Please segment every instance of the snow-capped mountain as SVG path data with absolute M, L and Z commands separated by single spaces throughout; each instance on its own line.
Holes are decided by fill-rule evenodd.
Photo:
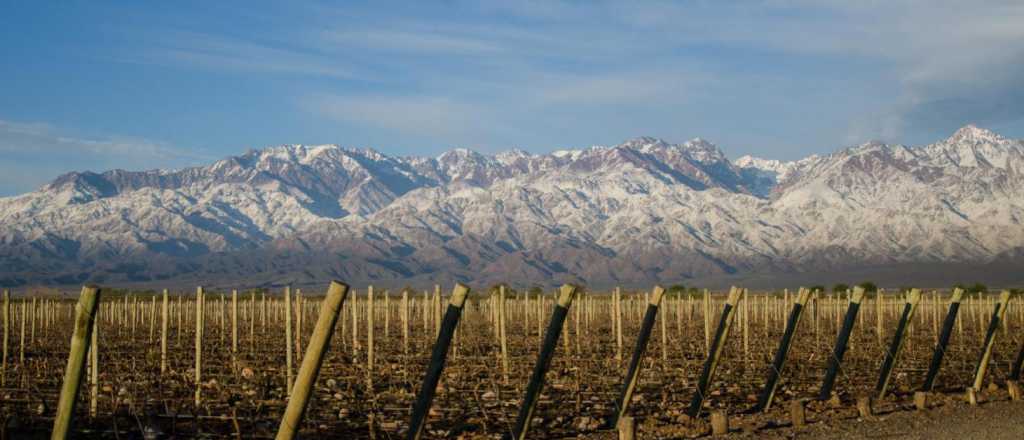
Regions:
M 389 156 L 370 149 L 292 145 L 255 150 L 202 167 L 177 170 L 84 172 L 68 173 L 35 192 L 0 200 L 0 285 L 102 283 L 237 282 L 251 285 L 312 282 L 336 277 L 354 282 L 403 283 L 455 279 L 480 283 L 503 281 L 542 285 L 571 281 L 590 285 L 672 283 L 708 277 L 831 271 L 896 264 L 983 263 L 1024 256 L 1024 144 L 969 125 L 945 140 L 922 147 L 870 143 L 789 163 L 748 157 L 732 162 L 714 144 L 698 138 L 678 145 L 643 136 L 618 145 L 535 154 L 514 150 L 491 156 L 459 148 L 434 158 Z

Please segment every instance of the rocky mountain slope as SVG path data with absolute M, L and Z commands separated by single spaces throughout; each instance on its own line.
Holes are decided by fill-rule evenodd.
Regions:
M 504 281 L 543 285 L 572 281 L 594 286 L 685 283 L 716 277 L 827 273 L 904 264 L 986 264 L 1024 256 L 1024 143 L 969 125 L 945 140 L 923 147 L 870 143 L 790 163 L 745 157 L 732 163 L 714 144 L 698 138 L 679 145 L 644 136 L 613 147 L 595 147 L 537 155 L 515 150 L 490 156 L 459 148 L 433 158 L 388 156 L 372 150 L 324 146 L 288 145 L 247 152 L 206 166 L 179 170 L 80 172 L 63 175 L 36 192 L 0 199 L 0 285 L 103 283 L 165 284 L 179 282 L 232 282 L 259 285 L 320 282 L 330 278 L 389 284 L 460 280 L 481 283 Z

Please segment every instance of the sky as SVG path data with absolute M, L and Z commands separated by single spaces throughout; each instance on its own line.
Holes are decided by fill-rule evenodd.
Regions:
M 918 145 L 942 139 L 969 122 L 1018 139 L 1024 132 L 1024 1 L 744 1 L 618 2 L 614 1 L 262 2 L 147 2 L 128 1 L 4 2 L 0 10 L 0 197 L 32 191 L 62 173 L 79 170 L 175 168 L 203 164 L 253 148 L 295 143 L 370 147 L 391 155 L 433 155 L 460 146 L 490 154 L 515 147 L 538 153 L 597 145 L 613 145 L 638 136 L 653 136 L 678 143 L 698 136 L 716 143 L 732 158 L 747 154 L 787 161 L 873 140 Z

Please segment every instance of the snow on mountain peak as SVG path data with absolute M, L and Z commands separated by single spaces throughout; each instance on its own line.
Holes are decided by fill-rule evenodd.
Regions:
M 841 264 L 878 264 L 927 261 L 985 261 L 1024 248 L 1024 148 L 1021 143 L 969 125 L 946 140 L 922 147 L 869 143 L 824 156 L 786 162 L 744 156 L 731 163 L 716 145 L 699 138 L 675 145 L 653 137 L 638 137 L 613 147 L 594 147 L 534 155 L 517 149 L 488 156 L 462 147 L 432 157 L 392 157 L 370 149 L 351 149 L 330 145 L 285 145 L 252 151 L 205 166 L 173 171 L 120 171 L 67 173 L 39 191 L 0 201 L 0 279 L 25 283 L 46 282 L 94 273 L 111 283 L 162 280 L 206 274 L 220 280 L 225 270 L 247 280 L 252 267 L 267 267 L 265 283 L 284 275 L 344 277 L 354 282 L 435 279 L 444 275 L 484 283 L 514 278 L 547 281 L 584 280 L 588 283 L 676 281 L 693 277 L 747 272 L 831 268 Z M 141 267 L 133 273 L 116 272 L 108 267 Z
M 980 143 L 999 143 L 1007 139 L 987 129 L 980 128 L 973 124 L 968 124 L 955 132 L 947 141 L 951 143 L 965 142 Z

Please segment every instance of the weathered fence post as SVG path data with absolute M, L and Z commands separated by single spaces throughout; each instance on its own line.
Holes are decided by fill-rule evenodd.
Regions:
M 293 363 L 293 342 L 292 314 L 291 307 L 292 309 L 291 299 L 290 286 L 286 286 L 284 292 L 285 335 L 286 343 L 286 394 L 291 395 L 294 380 L 292 371 Z
M 648 305 L 637 340 L 618 399 L 615 403 L 615 412 L 609 422 L 609 426 L 614 427 L 617 423 L 626 413 L 638 379 L 640 366 L 656 319 L 665 290 L 660 286 L 655 286 Z
M 167 289 L 163 289 L 162 295 L 161 320 L 161 374 L 165 373 L 167 369 L 167 344 L 168 322 L 168 317 L 169 301 Z
M 953 327 L 956 322 L 962 296 L 964 290 L 960 288 L 955 288 L 952 294 L 950 303 L 946 317 L 943 323 L 941 332 L 931 360 L 924 384 L 921 388 L 922 391 L 931 391 L 934 386 L 934 382 L 939 370 L 952 333 Z
M 788 353 L 805 305 L 810 295 L 810 291 L 804 288 L 800 288 L 796 301 L 793 305 L 792 310 L 790 314 L 779 346 L 776 352 L 770 368 L 765 386 L 760 396 L 756 410 L 761 411 L 766 411 L 770 408 Z
M 577 287 L 567 284 L 562 286 L 549 323 L 537 361 L 535 365 L 516 419 L 511 438 L 522 440 L 526 437 L 536 403 L 544 384 L 544 377 L 552 359 L 569 309 L 572 303 Z
M 837 341 L 828 364 L 827 370 L 818 397 L 819 400 L 827 400 L 831 395 L 832 390 L 844 356 L 848 345 L 848 341 L 855 323 L 860 304 L 864 296 L 865 291 L 863 287 L 857 286 L 853 292 L 843 324 L 837 337 Z
M 331 339 L 337 319 L 348 292 L 350 286 L 339 281 L 332 281 L 328 289 L 326 297 L 322 303 L 318 319 L 315 325 L 314 331 L 308 342 L 308 346 L 290 395 L 287 406 L 276 436 L 277 440 L 288 440 L 293 439 L 301 422 Z
M 19 355 L 19 365 L 24 366 L 25 350 L 26 322 L 27 310 L 27 298 L 23 298 L 21 302 L 21 310 L 19 322 L 20 328 Z
M 722 351 L 728 338 L 729 330 L 736 314 L 735 310 L 742 295 L 742 289 L 732 287 L 724 307 L 714 338 L 711 343 L 708 357 L 704 365 L 702 373 L 697 385 L 688 413 L 689 417 L 698 417 L 706 399 L 706 395 L 718 365 Z
M 201 403 L 201 390 L 202 386 L 201 379 L 202 353 L 202 345 L 205 319 L 204 310 L 204 293 L 202 287 L 198 287 L 196 297 L 196 320 L 195 349 L 195 369 L 194 373 L 195 381 L 195 391 L 194 402 L 196 407 L 199 407 Z
M 1024 345 L 1023 343 L 1012 366 L 1010 375 L 1008 380 L 1020 381 L 1021 377 L 1022 364 L 1024 364 Z
M 509 382 L 510 364 L 509 362 L 508 349 L 506 330 L 506 303 L 505 286 L 503 283 L 499 288 L 497 308 L 497 317 L 499 333 L 501 362 L 502 362 L 503 382 L 506 386 Z
M 237 355 L 238 353 L 238 299 L 237 290 L 232 290 L 231 297 L 231 318 L 232 340 L 232 369 L 237 371 L 238 361 Z
M 5 289 L 3 293 L 2 313 L 3 323 L 2 360 L 0 360 L 0 386 L 5 386 L 6 384 L 7 363 L 8 353 L 10 318 L 10 304 L 9 291 Z
M 89 348 L 95 317 L 97 305 L 99 301 L 100 289 L 93 285 L 85 285 L 82 290 L 76 309 L 75 325 L 71 339 L 70 350 L 68 361 L 60 394 L 51 437 L 54 440 L 67 438 L 82 379 L 84 366 Z
M 897 360 L 905 339 L 907 328 L 911 321 L 921 298 L 921 293 L 919 289 L 914 288 L 910 292 L 908 296 L 894 336 L 889 348 L 885 354 L 884 360 L 876 386 L 877 398 L 881 399 L 885 396 L 891 377 L 892 370 Z
M 1011 295 L 1008 290 L 1003 290 L 992 314 L 980 357 L 976 370 L 972 388 L 980 391 L 980 389 L 986 373 L 992 350 L 996 333 L 1007 308 Z
M 438 339 L 434 345 L 424 380 L 413 407 L 407 438 L 410 440 L 419 439 L 425 425 L 425 421 L 444 367 L 451 341 L 460 319 L 465 301 L 469 293 L 470 288 L 458 282 L 454 289 L 447 309 L 439 328 Z M 436 297 L 439 298 L 439 290 Z
M 98 379 L 99 375 L 98 370 L 98 363 L 99 359 L 98 352 L 98 319 L 93 319 L 93 328 L 91 336 L 91 343 L 89 351 L 89 365 L 90 387 L 90 409 L 89 411 L 90 417 L 96 417 L 98 410 L 98 398 L 99 390 Z

